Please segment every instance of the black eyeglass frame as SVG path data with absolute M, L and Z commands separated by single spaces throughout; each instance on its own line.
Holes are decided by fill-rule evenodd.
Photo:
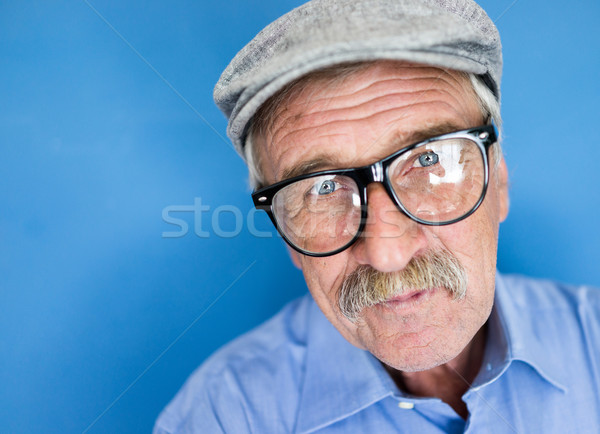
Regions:
M 488 150 L 497 140 L 496 128 L 491 124 L 490 124 L 436 136 L 410 145 L 372 164 L 356 168 L 336 169 L 317 172 L 301 175 L 281 181 L 253 192 L 252 197 L 255 208 L 266 212 L 277 230 L 289 246 L 300 253 L 313 257 L 325 257 L 339 253 L 352 245 L 360 236 L 364 230 L 367 219 L 367 186 L 375 181 L 381 183 L 389 196 L 401 212 L 414 221 L 429 226 L 445 226 L 464 220 L 476 211 L 483 201 L 487 192 L 489 177 L 489 169 Z M 414 149 L 432 142 L 454 138 L 462 138 L 471 140 L 480 148 L 484 161 L 484 183 L 480 197 L 471 210 L 460 217 L 448 221 L 434 222 L 423 220 L 411 214 L 404 206 L 392 188 L 388 176 L 388 169 L 397 157 Z M 281 229 L 273 212 L 272 203 L 274 197 L 279 190 L 295 182 L 302 180 L 325 175 L 343 175 L 354 180 L 360 192 L 361 208 L 361 219 L 356 235 L 347 243 L 341 247 L 331 252 L 319 253 L 303 250 L 292 243 Z

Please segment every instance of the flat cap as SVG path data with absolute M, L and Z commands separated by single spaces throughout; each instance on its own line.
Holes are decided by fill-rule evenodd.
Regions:
M 409 61 L 478 74 L 499 100 L 502 65 L 501 41 L 495 25 L 479 5 L 469 0 L 312 0 L 281 17 L 269 25 L 239 52 L 223 72 L 214 90 L 214 100 L 229 120 L 227 133 L 241 157 L 249 123 L 263 103 L 290 82 L 310 72 L 341 63 L 383 59 Z

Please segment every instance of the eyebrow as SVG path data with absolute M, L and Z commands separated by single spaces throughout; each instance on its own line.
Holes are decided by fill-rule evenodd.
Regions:
M 290 168 L 284 170 L 282 176 L 282 180 L 285 180 L 314 172 L 320 171 L 321 169 L 326 170 L 326 168 L 331 168 L 334 166 L 334 162 L 329 158 L 325 156 L 319 156 L 317 157 L 300 163 Z
M 400 146 L 394 151 L 387 154 L 390 155 L 400 149 L 425 140 L 464 129 L 464 128 L 452 122 L 443 122 L 433 126 L 424 128 L 413 132 L 406 136 L 402 131 L 399 131 L 392 137 L 391 142 L 396 143 Z M 291 178 L 329 169 L 341 169 L 330 156 L 322 155 L 300 163 L 292 167 L 285 169 L 282 173 L 282 180 L 286 180 Z
M 453 122 L 444 122 L 412 132 L 408 135 L 404 135 L 401 131 L 395 135 L 392 141 L 395 142 L 407 142 L 404 147 L 427 140 L 428 139 L 465 129 L 465 128 Z

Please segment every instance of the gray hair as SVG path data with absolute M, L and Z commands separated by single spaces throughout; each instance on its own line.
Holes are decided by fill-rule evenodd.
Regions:
M 371 66 L 374 62 L 356 62 L 336 65 L 310 73 L 290 83 L 264 103 L 251 121 L 245 141 L 244 155 L 249 171 L 249 183 L 251 188 L 257 189 L 266 185 L 261 168 L 260 155 L 255 144 L 258 136 L 264 134 L 272 116 L 280 105 L 285 102 L 292 92 L 301 91 L 317 80 L 321 81 L 325 80 L 332 85 L 361 70 Z M 501 149 L 502 135 L 502 122 L 500 108 L 500 102 L 484 82 L 480 76 L 472 73 L 463 73 L 465 77 L 468 77 L 476 96 L 478 105 L 484 119 L 494 122 L 498 130 L 498 141 L 492 149 L 492 154 L 495 165 L 499 164 L 502 153 Z

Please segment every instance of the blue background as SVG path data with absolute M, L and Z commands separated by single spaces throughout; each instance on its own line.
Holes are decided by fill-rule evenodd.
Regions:
M 156 416 L 196 366 L 218 347 L 272 315 L 288 300 L 305 292 L 302 276 L 291 264 L 280 238 L 251 235 L 246 217 L 252 209 L 244 166 L 224 137 L 226 121 L 212 103 L 212 87 L 233 55 L 265 25 L 300 2 L 276 0 L 245 2 L 139 1 L 21 1 L 0 4 L 0 432 L 149 432 Z M 600 286 L 598 214 L 600 210 L 598 115 L 600 44 L 600 4 L 596 1 L 487 0 L 482 3 L 501 31 L 505 53 L 503 108 L 505 123 L 505 151 L 511 178 L 511 213 L 501 229 L 499 269 Z M 163 220 L 164 209 L 188 225 L 187 235 L 173 237 L 183 227 Z M 266 217 L 256 215 L 256 229 L 272 231 Z M 211 210 L 189 212 L 196 197 Z M 237 207 L 245 219 L 236 219 L 230 207 Z

